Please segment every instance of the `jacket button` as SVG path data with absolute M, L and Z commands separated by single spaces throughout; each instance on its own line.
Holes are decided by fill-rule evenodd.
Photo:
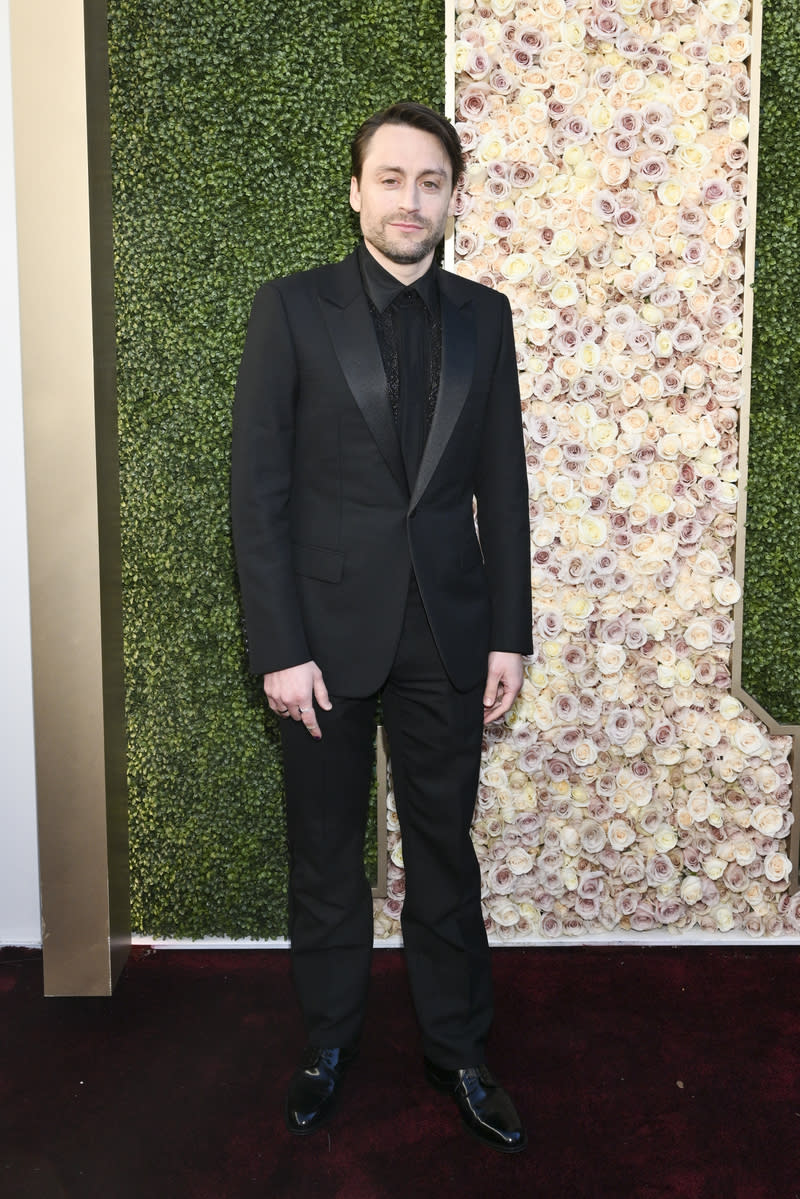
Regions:
M 409 518 L 412 519 L 416 516 L 417 510 L 416 506 L 415 508 L 411 510 L 409 514 Z

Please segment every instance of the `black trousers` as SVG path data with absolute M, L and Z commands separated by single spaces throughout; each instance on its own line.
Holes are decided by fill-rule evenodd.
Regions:
M 439 658 L 416 585 L 412 580 L 396 656 L 382 692 L 384 717 L 390 744 L 395 801 L 402 834 L 406 884 L 402 928 L 410 982 L 426 1055 L 443 1067 L 456 1068 L 481 1064 L 492 1015 L 491 965 L 480 901 L 480 872 L 469 833 L 477 789 L 481 747 L 483 685 L 463 694 L 452 687 Z M 331 697 L 333 710 L 317 712 L 323 739 L 314 742 L 301 723 L 281 721 L 290 855 L 290 930 L 293 978 L 304 1015 L 309 1042 L 324 1047 L 352 1046 L 358 1041 L 364 1016 L 373 933 L 372 900 L 363 865 L 364 834 L 374 751 L 374 723 L 377 695 L 363 698 Z

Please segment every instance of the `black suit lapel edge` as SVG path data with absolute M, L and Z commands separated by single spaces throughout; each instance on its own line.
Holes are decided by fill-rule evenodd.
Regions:
M 474 374 L 475 342 L 472 311 L 469 300 L 464 301 L 458 294 L 457 278 L 441 270 L 439 276 L 442 329 L 442 357 L 439 389 L 433 419 L 410 500 L 410 509 L 416 505 L 431 480 L 464 405 Z
M 320 308 L 331 337 L 332 344 L 348 385 L 380 451 L 393 475 L 403 491 L 407 493 L 408 487 L 400 446 L 387 393 L 385 372 L 372 320 L 364 293 L 356 257 L 355 252 L 331 269 L 326 280 L 320 287 Z

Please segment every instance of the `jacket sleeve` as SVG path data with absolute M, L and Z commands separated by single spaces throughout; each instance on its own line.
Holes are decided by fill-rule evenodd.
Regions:
M 507 298 L 502 296 L 501 330 L 493 372 L 475 491 L 479 532 L 490 592 L 492 611 L 490 650 L 528 654 L 532 652 L 532 633 L 529 502 L 521 407 L 511 311 Z
M 234 544 L 242 598 L 250 667 L 255 674 L 268 673 L 307 661 L 311 658 L 303 626 L 292 563 L 289 509 L 295 434 L 295 410 L 298 382 L 295 350 L 281 294 L 275 285 L 267 284 L 258 291 L 253 305 L 237 382 L 233 421 L 231 506 Z

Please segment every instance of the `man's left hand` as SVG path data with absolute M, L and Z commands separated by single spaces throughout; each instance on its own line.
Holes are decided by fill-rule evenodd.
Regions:
M 488 724 L 502 718 L 510 709 L 521 689 L 524 677 L 522 655 L 513 653 L 494 651 L 489 653 L 487 678 L 483 701 L 484 711 L 483 724 Z

